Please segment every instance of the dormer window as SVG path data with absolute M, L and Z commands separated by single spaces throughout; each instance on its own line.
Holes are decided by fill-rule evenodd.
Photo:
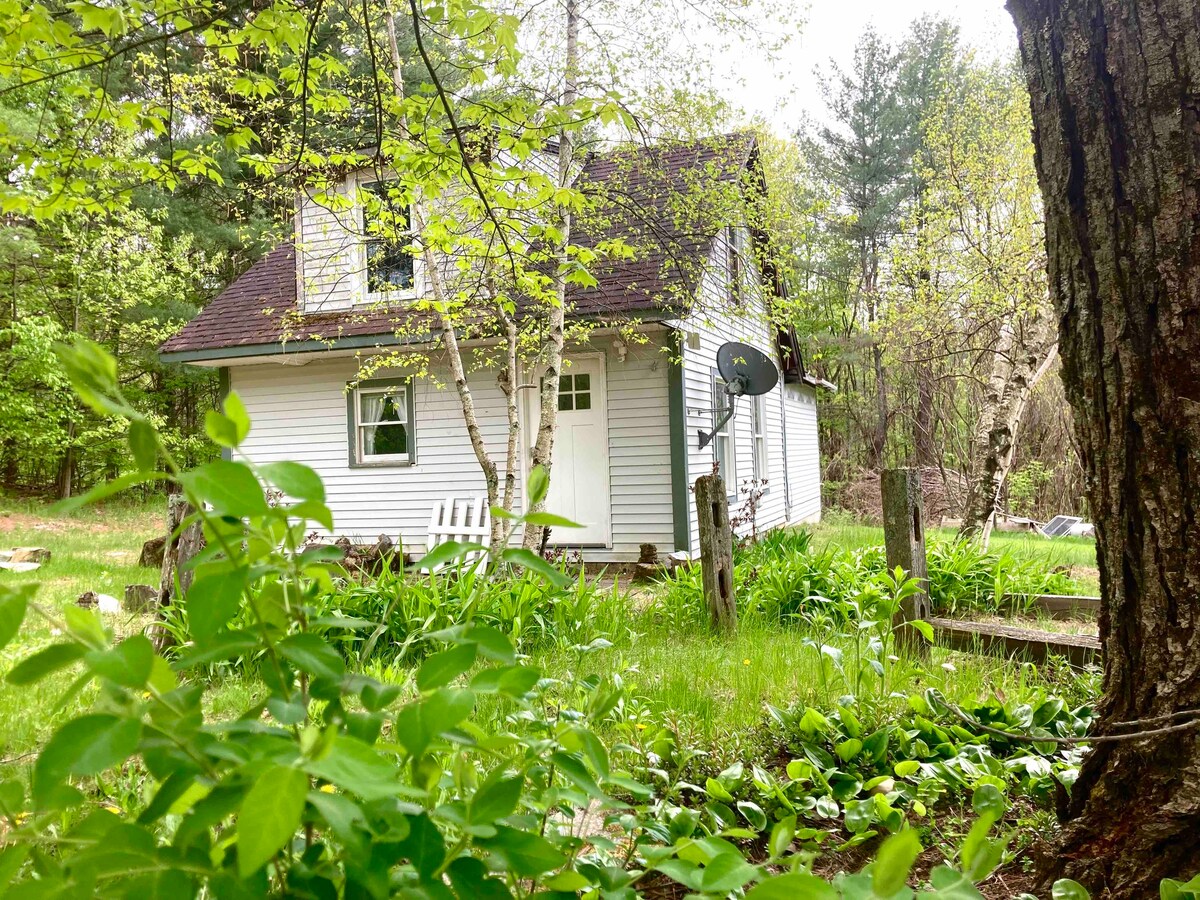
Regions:
M 369 296 L 383 295 L 395 291 L 413 291 L 415 283 L 414 256 L 410 248 L 412 238 L 409 206 L 390 196 L 388 182 L 374 182 L 361 185 L 362 190 L 369 195 L 363 198 L 363 232 L 365 236 L 366 280 L 366 291 Z

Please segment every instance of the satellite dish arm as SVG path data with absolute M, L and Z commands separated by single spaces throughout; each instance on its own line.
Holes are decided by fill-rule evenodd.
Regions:
M 704 449 L 721 430 L 734 414 L 735 408 L 735 400 L 731 400 L 723 415 L 714 425 L 713 429 L 706 433 L 703 429 L 698 429 L 699 449 Z

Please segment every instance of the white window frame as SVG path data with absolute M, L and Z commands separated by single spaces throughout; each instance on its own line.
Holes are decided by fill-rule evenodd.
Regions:
M 767 483 L 769 474 L 766 429 L 765 395 L 757 395 L 752 398 L 751 407 L 751 431 L 754 478 L 757 483 L 756 487 L 760 488 Z
M 416 463 L 416 434 L 414 388 L 412 378 L 398 379 L 376 379 L 362 382 L 352 387 L 348 393 L 348 407 L 350 455 L 349 461 L 350 467 L 392 466 L 410 466 Z M 364 454 L 364 428 L 379 424 L 390 425 L 402 424 L 406 426 L 407 452 L 398 454 Z M 375 394 L 390 394 L 404 399 L 398 406 L 404 410 L 404 422 L 364 422 L 362 416 L 362 397 Z
M 377 185 L 385 186 L 397 180 L 393 177 L 380 177 L 371 173 L 360 177 L 354 182 L 357 190 L 358 223 L 362 239 L 359 245 L 361 257 L 361 291 L 366 303 L 377 303 L 414 300 L 419 296 L 422 272 L 421 257 L 415 250 L 409 251 L 412 261 L 412 285 L 408 288 L 371 292 L 370 287 L 370 260 L 368 249 L 371 243 L 380 239 L 367 234 L 367 208 L 362 195 Z M 409 220 L 411 229 L 411 203 L 409 209 Z
M 730 417 L 719 430 L 715 430 L 717 423 L 727 409 L 722 403 L 727 401 L 732 407 L 736 402 L 736 398 L 726 393 L 724 380 L 714 368 L 711 378 L 714 434 L 711 442 L 714 462 L 719 465 L 718 472 L 725 482 L 727 496 L 735 497 L 737 490 L 736 444 L 734 426 L 734 417 Z

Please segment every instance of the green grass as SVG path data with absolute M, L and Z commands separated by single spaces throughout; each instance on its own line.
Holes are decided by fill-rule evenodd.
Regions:
M 989 549 L 998 554 L 1008 552 L 1019 559 L 1039 560 L 1048 571 L 1063 570 L 1077 581 L 1087 594 L 1099 595 L 1099 588 L 1095 541 L 1089 538 L 1071 537 L 1048 539 L 1032 533 L 995 531 L 991 535 Z M 813 525 L 814 546 L 821 547 L 830 545 L 845 548 L 857 548 L 883 545 L 883 527 L 867 525 L 841 523 Z M 927 541 L 951 541 L 957 536 L 954 529 L 937 528 L 927 531 Z
M 879 710 L 902 706 L 906 695 L 935 686 L 955 701 L 979 700 L 993 693 L 1014 698 L 1047 685 L 1070 693 L 1081 703 L 1093 690 L 1092 677 L 937 649 L 924 667 L 904 658 L 891 666 L 886 686 L 868 678 L 866 689 L 827 672 L 823 677 L 817 652 L 802 644 L 804 633 L 746 620 L 731 639 L 714 637 L 701 627 L 670 625 L 660 621 L 654 605 L 662 591 L 650 587 L 642 598 L 609 597 L 591 627 L 601 629 L 613 646 L 585 652 L 562 645 L 533 650 L 529 661 L 560 682 L 565 696 L 579 679 L 592 675 L 620 678 L 628 689 L 628 710 L 675 723 L 685 741 L 707 751 L 714 766 L 737 758 L 768 760 L 778 751 L 769 724 L 768 706 L 787 708 L 801 703 L 831 708 L 857 690 L 862 704 L 879 703 Z M 6 583 L 40 582 L 39 599 L 51 612 L 73 602 L 86 589 L 121 597 L 128 583 L 157 583 L 158 571 L 136 566 L 142 542 L 161 530 L 164 503 L 91 509 L 66 517 L 49 515 L 46 507 L 0 499 L 0 547 L 38 545 L 52 550 L 52 560 L 34 573 L 0 573 Z M 70 675 L 62 675 L 19 690 L 0 682 L 0 774 L 30 766 L 32 753 L 65 718 L 94 702 L 94 690 L 73 688 Z M 1046 559 L 1047 565 L 1082 564 L 1092 544 L 997 534 L 996 546 Z M 225 677 L 208 692 L 209 709 L 219 717 L 234 717 L 250 705 L 259 688 L 250 678 Z M 0 654 L 0 673 L 54 638 L 49 623 L 31 616 L 21 637 Z M 881 529 L 856 526 L 826 526 L 816 529 L 816 543 L 861 546 L 882 543 Z M 134 633 L 147 625 L 148 618 L 121 614 L 104 618 L 119 636 Z M 848 666 L 854 649 L 839 637 Z M 398 666 L 391 678 L 404 681 L 408 670 Z

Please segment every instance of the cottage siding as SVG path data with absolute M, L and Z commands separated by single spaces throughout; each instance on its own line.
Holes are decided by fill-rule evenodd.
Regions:
M 774 332 L 767 321 L 757 268 L 749 256 L 743 260 L 743 292 L 745 313 L 731 314 L 727 268 L 727 232 L 719 234 L 702 278 L 696 313 L 679 324 L 684 333 L 683 354 L 688 452 L 688 482 L 693 485 L 698 477 L 711 473 L 716 455 L 712 444 L 700 450 L 696 432 L 712 430 L 714 400 L 712 378 L 718 348 L 727 341 L 740 341 L 761 350 L 778 363 Z M 783 419 L 783 384 L 764 396 L 768 480 L 752 524 L 747 517 L 747 497 L 754 474 L 751 399 L 738 399 L 732 424 L 734 435 L 734 475 L 732 483 L 729 473 L 723 473 L 730 496 L 737 495 L 730 505 L 730 519 L 739 520 L 736 530 L 739 535 L 749 535 L 755 526 L 760 533 L 788 522 L 786 493 L 787 467 L 784 450 Z M 691 552 L 698 552 L 698 528 L 693 508 L 691 519 Z M 695 334 L 699 345 L 694 348 L 687 335 Z M 749 235 L 743 234 L 743 244 L 749 244 Z
M 358 300 L 362 285 L 364 259 L 361 235 L 361 210 L 354 204 L 351 183 L 348 179 L 318 197 L 311 193 L 300 194 L 296 225 L 298 269 L 298 287 L 302 310 L 307 313 L 328 312 L 350 309 Z
M 808 385 L 785 385 L 784 397 L 787 420 L 787 458 L 790 508 L 789 519 L 794 523 L 819 521 L 821 513 L 821 488 L 816 391 Z
M 485 487 L 444 362 L 430 364 L 442 386 L 431 379 L 415 379 L 416 462 L 413 466 L 350 467 L 345 386 L 354 379 L 359 365 L 353 357 L 315 361 L 305 366 L 257 365 L 231 367 L 231 384 L 245 404 L 254 426 L 242 448 L 254 462 L 293 460 L 312 466 L 324 479 L 337 534 L 368 541 L 384 533 L 414 549 L 423 547 L 432 503 L 450 496 L 482 496 Z M 606 346 L 610 485 L 612 500 L 612 548 L 585 551 L 585 560 L 636 560 L 641 542 L 651 542 L 669 551 L 673 535 L 666 358 L 659 344 L 631 345 L 623 363 L 611 345 Z M 502 462 L 508 435 L 504 399 L 491 372 L 478 372 L 469 377 L 481 430 L 494 459 Z M 377 379 L 404 372 L 373 373 Z

